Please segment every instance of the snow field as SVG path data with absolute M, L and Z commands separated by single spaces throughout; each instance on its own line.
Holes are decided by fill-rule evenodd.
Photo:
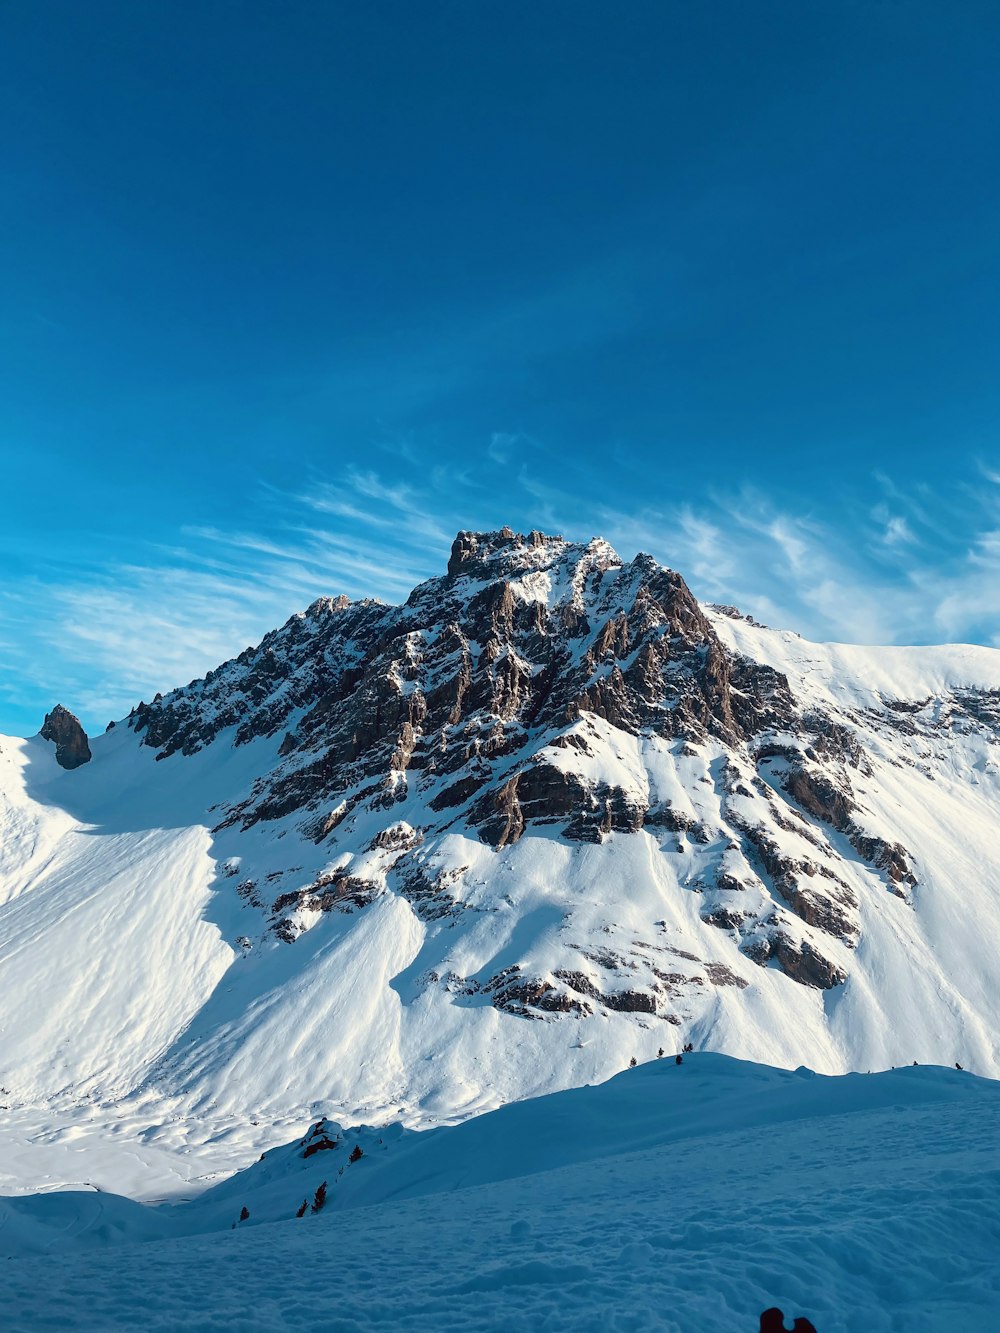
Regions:
M 993 1333 L 1000 1315 L 1000 1152 L 997 1140 L 998 1085 L 951 1071 L 924 1068 L 835 1079 L 773 1071 L 707 1055 L 640 1067 L 603 1085 L 518 1104 L 457 1127 L 394 1137 L 363 1131 L 366 1154 L 337 1177 L 334 1163 L 352 1140 L 303 1162 L 296 1149 L 282 1149 L 182 1210 L 222 1229 L 208 1235 L 111 1245 L 101 1231 L 100 1196 L 63 1196 L 66 1211 L 49 1253 L 3 1264 L 3 1307 L 12 1333 L 48 1328 L 267 1331 L 476 1330 L 494 1333 L 527 1326 L 555 1333 L 626 1330 L 630 1333 L 755 1333 L 759 1311 L 773 1304 L 811 1317 L 820 1333 Z M 296 1202 L 319 1178 L 331 1180 L 330 1201 L 318 1216 L 256 1224 L 282 1192 Z M 130 1216 L 124 1223 L 109 1199 L 105 1229 L 141 1225 Z M 0 1252 L 12 1226 L 24 1227 L 23 1211 L 0 1229 Z M 231 1230 L 243 1200 L 251 1219 Z

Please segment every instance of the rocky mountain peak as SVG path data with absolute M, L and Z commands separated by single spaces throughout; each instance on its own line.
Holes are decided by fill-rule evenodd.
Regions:
M 309 606 L 304 614 L 307 618 L 314 619 L 335 614 L 346 610 L 352 605 L 349 598 L 342 594 L 335 597 L 323 596 L 318 598 Z
M 524 535 L 506 526 L 494 532 L 460 532 L 453 543 L 446 573 L 450 579 L 465 578 L 482 581 L 515 577 L 535 571 L 550 570 L 559 565 L 574 565 L 585 559 L 594 567 L 600 562 L 606 568 L 622 565 L 621 559 L 608 543 L 599 538 L 585 544 L 571 542 L 558 535 L 549 535 L 535 529 Z
M 632 735 L 651 728 L 659 735 L 697 740 L 712 734 L 733 743 L 744 741 L 767 721 L 783 688 L 781 679 L 731 660 L 681 575 L 642 554 L 626 565 L 604 539 L 576 543 L 535 530 L 525 535 L 506 527 L 494 532 L 459 532 L 445 574 L 418 586 L 402 607 L 321 597 L 305 612 L 199 682 L 137 708 L 130 722 L 164 758 L 175 752 L 194 753 L 236 723 L 236 745 L 286 729 L 278 807 L 319 798 L 360 774 L 391 789 L 405 772 L 443 775 L 469 764 L 508 762 L 540 727 L 562 729 L 591 714 Z
M 177 1037 L 166 1056 L 157 1035 L 153 1082 L 198 1088 L 207 1045 L 227 1087 L 253 1066 L 278 1067 L 297 1098 L 323 1096 L 346 1069 L 338 1098 L 383 1097 L 386 1108 L 439 1096 L 443 1051 L 480 1099 L 500 1084 L 527 1095 L 544 1069 L 576 1082 L 658 1049 L 690 1043 L 767 1051 L 792 1066 L 820 1055 L 827 1069 L 953 1054 L 968 1066 L 967 1047 L 993 1070 L 999 1001 L 991 1000 L 997 923 L 995 817 L 1000 799 L 1000 655 L 981 648 L 882 650 L 816 645 L 700 604 L 680 574 L 644 554 L 623 562 L 606 544 L 503 530 L 459 535 L 451 564 L 399 605 L 323 598 L 205 677 L 139 706 L 109 742 L 93 742 L 101 770 L 69 784 L 82 812 L 110 811 L 104 842 L 70 836 L 51 873 L 52 913 L 61 921 L 74 884 L 93 899 L 102 924 L 87 934 L 116 952 L 103 923 L 119 901 L 148 912 L 153 941 L 188 912 L 190 946 L 177 970 Z M 127 789 L 137 815 L 128 834 L 103 794 Z M 203 966 L 206 918 L 224 933 L 215 971 Z M 22 836 L 17 821 L 3 861 L 46 843 Z M 924 1013 L 925 1046 L 913 1050 L 912 1013 Z M 44 729 L 58 744 L 67 728 L 56 709 Z M 193 1007 L 210 1042 L 188 1040 Z M 346 1032 L 356 1041 L 348 1060 L 336 1042 Z M 305 1034 L 291 1055 L 286 1032 Z
M 492 532 L 460 531 L 453 542 L 447 569 L 448 575 L 452 577 L 470 573 L 472 569 L 482 566 L 499 553 L 507 554 L 530 549 L 535 550 L 552 543 L 565 544 L 562 537 L 547 537 L 539 531 L 532 531 L 529 535 L 515 533 L 508 525 Z
M 57 704 L 46 716 L 39 734 L 44 739 L 56 744 L 56 762 L 65 769 L 72 770 L 90 761 L 92 756 L 86 734 L 78 718 L 61 704 Z
M 860 817 L 853 778 L 868 762 L 852 733 L 829 715 L 801 707 L 781 672 L 728 649 L 680 574 L 642 553 L 626 564 L 602 538 L 585 543 L 504 527 L 495 532 L 457 534 L 446 574 L 418 586 L 403 606 L 324 598 L 202 681 L 136 709 L 129 723 L 161 759 L 203 750 L 228 730 L 234 746 L 276 737 L 275 753 L 249 792 L 226 809 L 219 828 L 250 827 L 293 817 L 301 834 L 327 849 L 338 868 L 333 879 L 275 899 L 278 936 L 292 939 L 309 913 L 349 901 L 364 907 L 388 878 L 411 901 L 431 896 L 424 870 L 429 842 L 455 828 L 499 854 L 525 839 L 555 835 L 562 844 L 603 843 L 617 835 L 647 835 L 667 857 L 696 855 L 703 868 L 685 871 L 703 921 L 737 939 L 743 956 L 810 986 L 833 987 L 845 976 L 844 952 L 858 941 L 857 893 L 832 836 L 904 898 L 915 881 L 905 849 L 868 831 Z M 383 879 L 347 870 L 361 856 L 354 845 L 360 829 L 386 862 Z M 510 981 L 501 992 L 512 1003 L 535 1007 L 524 986 Z M 623 756 L 645 756 L 632 771 Z

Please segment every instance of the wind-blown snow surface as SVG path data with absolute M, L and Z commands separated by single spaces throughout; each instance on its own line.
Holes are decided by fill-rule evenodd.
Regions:
M 19 1333 L 42 1328 L 233 1330 L 510 1330 L 755 1333 L 759 1311 L 774 1304 L 812 1319 L 820 1333 L 993 1333 L 1000 1319 L 1000 1151 L 997 1136 L 1000 1084 L 953 1070 L 925 1067 L 831 1078 L 695 1054 L 678 1066 L 667 1059 L 626 1071 L 607 1083 L 515 1104 L 455 1126 L 415 1133 L 398 1126 L 372 1130 L 323 1125 L 185 1206 L 148 1208 L 106 1195 L 73 1193 L 0 1201 L 0 1256 L 18 1256 L 0 1269 L 5 1328 Z M 293 1216 L 325 1180 L 329 1197 L 320 1215 Z

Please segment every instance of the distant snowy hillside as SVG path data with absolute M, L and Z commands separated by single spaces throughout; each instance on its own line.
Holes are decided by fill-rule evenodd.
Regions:
M 1000 1084 L 951 1069 L 923 1068 L 829 1078 L 694 1054 L 679 1067 L 666 1058 L 625 1072 L 607 1083 L 521 1102 L 452 1127 L 416 1133 L 399 1127 L 345 1130 L 327 1121 L 187 1205 L 153 1208 L 93 1191 L 0 1201 L 0 1258 L 18 1260 L 5 1265 L 4 1328 L 19 1333 L 52 1326 L 106 1333 L 116 1329 L 267 1330 L 508 1330 L 512 1328 L 633 1333 L 756 1333 L 759 1312 L 777 1303 L 790 1315 L 808 1314 L 820 1333 L 993 1333 L 1000 1304 L 996 1260 L 1000 1245 L 1000 1157 L 996 1129 Z
M 345 1122 L 429 1124 L 463 1118 L 518 1098 L 593 1082 L 686 1044 L 779 1066 L 806 1064 L 828 1073 L 931 1061 L 1000 1074 L 1000 964 L 1000 652 L 981 648 L 876 649 L 812 644 L 696 602 L 680 576 L 643 555 L 625 565 L 602 540 L 584 545 L 509 532 L 458 535 L 446 575 L 417 588 L 404 606 L 324 599 L 206 678 L 138 708 L 88 747 L 58 713 L 76 768 L 63 768 L 50 739 L 0 742 L 0 1189 L 89 1181 L 145 1196 L 189 1192 L 188 1180 L 233 1166 L 324 1114 Z

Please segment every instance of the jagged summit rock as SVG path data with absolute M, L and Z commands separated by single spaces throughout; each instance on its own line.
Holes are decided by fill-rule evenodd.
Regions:
M 0 745 L 0 924 L 4 993 L 33 996 L 3 1080 L 40 1104 L 72 1087 L 118 1098 L 141 1086 L 173 1108 L 221 1107 L 220 1117 L 279 1116 L 321 1098 L 383 1122 L 402 1113 L 417 1123 L 608 1076 L 628 1063 L 690 1046 L 830 1072 L 934 1061 L 1000 1074 L 997 968 L 1000 778 L 1000 652 L 979 647 L 884 649 L 815 644 L 699 603 L 681 575 L 645 554 L 624 560 L 606 543 L 505 530 L 459 534 L 447 567 L 397 604 L 323 597 L 207 676 L 143 704 L 109 737 L 92 741 L 103 781 L 31 789 L 15 743 Z M 70 1002 L 75 1042 L 64 1042 Z
M 56 744 L 56 761 L 63 768 L 69 770 L 75 769 L 90 761 L 92 757 L 87 736 L 78 718 L 61 704 L 57 704 L 46 716 L 39 734 L 44 739 Z
M 545 569 L 585 551 L 604 555 L 608 566 L 622 564 L 621 559 L 609 544 L 599 537 L 586 544 L 571 542 L 559 535 L 548 535 L 536 529 L 523 535 L 506 526 L 496 531 L 488 532 L 461 531 L 452 545 L 447 571 L 448 577 L 495 578 L 524 573 L 532 569 Z
M 418 894 L 425 836 L 461 825 L 496 853 L 549 827 L 566 843 L 602 843 L 614 834 L 640 834 L 710 848 L 686 880 L 700 896 L 702 919 L 738 940 L 744 957 L 811 987 L 829 989 L 845 981 L 845 955 L 859 940 L 858 895 L 840 869 L 842 854 L 800 825 L 805 815 L 841 835 L 856 857 L 903 897 L 916 881 L 907 852 L 860 821 L 851 775 L 868 762 L 855 736 L 830 716 L 797 702 L 783 673 L 728 649 L 681 575 L 642 553 L 627 563 L 600 537 L 584 543 L 508 528 L 457 534 L 445 575 L 420 584 L 402 606 L 324 598 L 207 679 L 137 709 L 130 723 L 160 759 L 196 753 L 229 730 L 235 746 L 280 735 L 276 766 L 221 821 L 244 829 L 295 814 L 316 843 L 347 848 L 357 820 L 379 811 L 387 828 L 402 817 L 417 832 L 413 845 L 393 847 L 390 881 L 408 895 Z M 678 784 L 705 783 L 719 794 L 710 814 L 690 794 L 679 800 L 655 764 L 642 775 L 617 771 L 601 757 L 629 741 L 692 769 Z M 303 905 L 371 901 L 384 882 L 346 873 L 338 882 L 276 899 L 280 935 L 294 939 Z M 591 1003 L 593 986 L 578 966 L 565 967 L 557 998 L 569 1008 Z M 517 985 L 518 1004 L 552 1006 L 548 980 L 540 990 Z M 633 1008 L 656 1010 L 657 995 L 646 991 L 627 1000 Z

